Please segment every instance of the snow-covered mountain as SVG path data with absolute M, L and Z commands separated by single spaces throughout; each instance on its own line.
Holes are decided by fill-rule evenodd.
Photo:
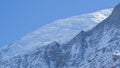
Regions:
M 120 68 L 120 51 L 119 53 L 120 49 L 120 4 L 118 4 L 115 8 L 110 16 L 101 23 L 99 24 L 93 29 L 85 33 L 84 35 L 87 35 L 85 39 L 86 39 L 87 45 L 88 46 L 85 50 L 84 57 L 85 60 L 82 63 L 80 67 L 83 68 Z
M 6 60 L 11 58 L 12 57 L 16 56 L 20 54 L 31 53 L 31 51 L 32 51 L 40 47 L 43 47 L 55 41 L 62 45 L 63 44 L 67 43 L 69 41 L 77 35 L 82 30 L 87 31 L 91 29 L 97 25 L 99 23 L 110 15 L 112 11 L 112 9 L 107 9 L 99 11 L 93 13 L 80 15 L 78 16 L 74 16 L 69 18 L 58 20 L 54 22 L 44 26 L 31 33 L 30 33 L 19 40 L 16 41 L 10 44 L 5 46 L 0 49 L 0 52 L 2 56 L 2 59 Z

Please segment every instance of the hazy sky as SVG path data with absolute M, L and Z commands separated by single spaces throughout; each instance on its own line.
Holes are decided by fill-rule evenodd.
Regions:
M 16 40 L 20 39 L 23 36 L 30 32 L 31 32 L 36 29 L 46 24 L 62 18 L 70 17 L 71 16 L 83 14 L 96 11 L 99 10 L 107 8 L 111 8 L 120 3 L 120 0 L 0 0 L 0 46 L 13 42 Z

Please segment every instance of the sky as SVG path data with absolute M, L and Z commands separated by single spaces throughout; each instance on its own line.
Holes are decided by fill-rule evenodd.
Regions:
M 19 39 L 29 33 L 43 26 L 56 20 L 65 18 L 77 15 L 89 13 L 104 9 L 108 8 L 112 8 L 119 3 L 120 3 L 120 0 L 0 0 L 0 47 L 6 45 L 15 41 Z

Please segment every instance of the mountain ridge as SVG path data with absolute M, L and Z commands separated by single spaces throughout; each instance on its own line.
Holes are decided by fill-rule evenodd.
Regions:
M 34 49 L 39 47 L 42 46 L 46 45 L 55 41 L 61 43 L 59 44 L 63 44 L 70 40 L 76 35 L 78 34 L 80 30 L 88 30 L 92 28 L 99 23 L 108 16 L 109 16 L 110 12 L 111 14 L 112 9 L 104 9 L 106 10 L 102 10 L 94 13 L 77 16 L 74 16 L 69 18 L 57 21 L 51 24 L 49 24 L 39 29 L 38 30 L 31 33 L 24 37 L 19 41 L 19 40 L 13 43 L 8 46 L 2 47 L 0 50 L 0 51 L 3 55 L 5 59 L 6 59 L 13 56 L 13 55 L 17 55 L 23 53 L 25 53 L 26 49 L 27 51 L 31 50 L 35 50 Z M 46 38 L 47 36 L 47 42 L 46 40 L 45 36 Z M 85 22 L 86 23 L 81 23 L 81 22 Z M 9 53 L 10 51 L 11 53 L 11 54 Z M 68 40 L 65 39 L 67 38 Z M 48 33 L 50 34 L 47 34 Z M 69 37 L 70 36 L 72 37 Z M 33 42 L 30 42 L 31 41 Z
M 7 52 L 10 53 L 8 51 L 11 51 L 8 49 L 8 50 L 5 50 L 3 48 L 4 52 L 3 53 L 0 53 L 0 68 L 119 68 L 120 67 L 120 28 L 119 27 L 120 26 L 120 20 L 119 19 L 120 18 L 119 12 L 120 12 L 119 8 L 120 9 L 120 5 L 118 5 L 114 8 L 113 12 L 111 13 L 111 15 L 109 15 L 109 13 L 108 13 L 109 17 L 106 18 L 104 20 L 102 20 L 103 19 L 103 17 L 102 18 L 100 18 L 101 16 L 99 16 L 99 15 L 101 15 L 101 14 L 98 14 L 98 16 L 96 15 L 98 18 L 96 17 L 98 20 L 101 20 L 101 23 L 96 21 L 96 19 L 94 18 L 94 16 L 92 18 L 91 15 L 89 16 L 89 14 L 85 15 L 85 18 L 83 14 L 80 18 L 78 17 L 78 19 L 76 19 L 76 17 L 75 17 L 75 20 L 77 20 L 77 22 L 79 22 L 80 23 L 79 26 L 78 23 L 76 25 L 78 25 L 78 28 L 81 23 L 80 23 L 81 21 L 82 20 L 82 22 L 87 22 L 87 23 L 85 23 L 81 26 L 82 28 L 80 28 L 78 29 L 78 32 L 76 32 L 75 36 L 72 35 L 69 35 L 69 32 L 65 34 L 65 35 L 63 33 L 65 33 L 66 31 L 63 30 L 63 32 L 62 35 L 64 35 L 62 38 L 64 39 L 60 41 L 64 41 L 65 43 L 63 43 L 55 39 L 54 40 L 52 40 L 52 42 L 47 43 L 47 45 L 43 45 L 41 46 L 41 44 L 40 43 L 36 43 L 39 44 L 39 47 L 36 48 L 37 49 L 31 50 L 30 52 L 26 53 L 19 54 L 19 51 L 16 51 L 17 52 L 12 54 L 13 56 L 10 56 L 9 54 L 7 54 Z M 62 28 L 64 28 L 63 25 L 65 25 L 66 27 L 71 27 L 70 24 L 71 23 L 71 18 L 70 18 L 70 22 L 68 22 L 68 18 L 67 21 L 68 23 L 66 24 L 70 26 L 67 26 L 64 24 L 66 22 L 60 21 L 60 27 L 62 26 Z M 35 32 L 35 36 L 32 37 L 31 35 L 33 35 L 34 34 L 34 31 L 33 34 L 28 35 L 31 37 L 26 39 L 28 39 L 36 37 L 35 38 L 41 35 L 41 34 L 38 33 L 41 33 L 39 31 L 38 32 L 37 31 Z M 88 23 L 90 23 L 93 22 L 92 24 L 92 28 L 91 25 L 90 25 L 91 28 L 87 28 L 87 30 L 82 30 L 82 29 L 85 29 L 82 26 L 84 26 L 85 28 L 89 26 L 85 26 L 85 25 L 88 25 Z M 21 42 L 18 42 L 24 44 L 25 45 L 25 43 L 28 43 L 31 44 L 31 42 L 29 43 L 29 41 L 26 42 L 24 42 L 24 40 L 22 40 Z M 5 60 L 3 59 L 5 56 L 11 57 L 9 59 Z M 73 29 L 73 31 L 71 30 L 71 32 L 73 32 L 74 33 L 75 31 L 74 30 L 77 30 L 75 28 L 73 29 L 73 27 L 71 29 Z M 37 42 L 40 42 L 40 40 L 39 39 L 41 39 L 41 37 L 40 38 L 37 38 Z M 75 21 L 72 20 L 72 25 L 76 23 L 74 23 Z M 55 29 L 55 27 L 50 27 L 51 29 Z M 48 39 L 48 37 L 46 37 L 44 35 L 45 39 Z M 21 47 L 21 45 L 18 45 L 18 43 L 15 44 Z M 17 48 L 16 46 L 12 47 L 14 49 L 14 48 Z M 51 31 L 49 31 L 47 33 L 50 33 Z M 54 34 L 51 35 L 56 36 Z M 68 36 L 66 38 L 64 36 Z M 64 40 L 67 40 L 68 42 L 65 41 Z M 79 19 L 82 19 L 79 21 Z M 96 26 L 95 23 L 97 23 Z M 50 39 L 53 39 L 53 38 L 50 38 Z M 94 15 L 94 13 L 92 15 Z M 90 19 L 89 21 L 88 19 Z M 84 19 L 85 21 L 83 21 Z M 92 20 L 94 20 L 94 22 Z M 70 39 L 70 37 L 72 38 Z M 43 38 L 42 40 L 44 40 Z M 44 41 L 42 41 L 43 43 Z M 35 46 L 36 44 L 34 44 Z M 56 25 L 57 26 L 58 24 Z M 15 53 L 18 53 L 18 54 Z M 3 55 L 6 54 L 6 55 Z M 48 27 L 48 25 L 47 26 Z M 44 31 L 44 30 L 42 29 Z M 21 50 L 20 51 L 21 52 Z

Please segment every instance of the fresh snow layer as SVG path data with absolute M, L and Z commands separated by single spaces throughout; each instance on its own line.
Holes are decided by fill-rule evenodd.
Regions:
M 44 46 L 54 41 L 59 42 L 61 44 L 63 44 L 67 42 L 77 35 L 81 30 L 86 31 L 90 30 L 91 29 L 97 25 L 99 23 L 110 15 L 112 11 L 112 9 L 107 9 L 99 11 L 93 13 L 80 15 L 79 16 L 75 16 L 64 19 L 61 19 L 54 22 L 46 25 L 40 28 L 33 32 L 28 34 L 19 40 L 17 40 L 17 41 L 13 43 L 8 45 L 1 48 L 0 51 L 1 52 L 3 57 L 5 58 L 3 59 L 9 58 L 18 54 L 26 53 L 27 52 L 34 49 L 39 47 Z

